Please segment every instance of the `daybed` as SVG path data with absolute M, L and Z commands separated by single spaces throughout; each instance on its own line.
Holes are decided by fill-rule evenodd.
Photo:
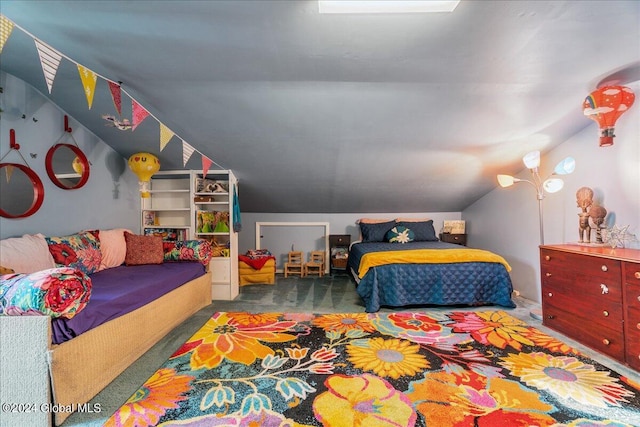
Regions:
M 85 233 L 59 238 L 47 238 L 41 235 L 30 235 L 0 241 L 0 264 L 24 275 L 2 275 L 3 285 L 0 289 L 0 308 L 4 307 L 4 315 L 0 315 L 3 342 L 2 357 L 2 370 L 9 373 L 13 383 L 2 384 L 12 389 L 5 389 L 2 397 L 13 402 L 32 402 L 23 396 L 34 396 L 31 390 L 20 391 L 36 384 L 42 388 L 43 380 L 33 377 L 47 375 L 47 368 L 38 364 L 48 363 L 49 374 L 45 383 L 50 383 L 51 393 L 48 407 L 40 400 L 33 413 L 2 414 L 23 425 L 36 425 L 38 417 L 55 415 L 55 424 L 59 426 L 73 411 L 90 409 L 81 405 L 87 402 L 165 335 L 197 311 L 211 303 L 211 279 L 206 267 L 211 254 L 209 243 L 196 242 L 174 245 L 160 244 L 162 259 L 158 262 L 157 240 L 153 240 L 153 250 L 145 246 L 151 236 L 136 236 L 119 229 L 96 232 L 101 261 L 97 270 L 85 275 L 76 263 L 63 268 L 51 255 L 61 242 L 92 241 Z M 48 314 L 45 308 L 11 307 L 7 300 L 7 286 L 9 282 L 49 273 L 54 277 L 62 272 L 66 274 L 73 267 L 78 267 L 74 274 L 91 293 L 85 306 L 79 305 L 71 318 L 44 316 L 19 316 L 15 314 Z M 15 361 L 27 355 L 46 354 L 46 359 L 36 358 L 31 364 Z M 81 298 L 68 290 L 55 297 Z M 77 255 L 89 253 L 75 247 Z M 89 256 L 96 263 L 95 253 Z M 11 348 L 5 346 L 11 338 Z M 153 263 L 145 262 L 151 256 Z M 194 262 L 168 262 L 181 260 Z M 202 244 L 194 253 L 193 248 Z
M 383 306 L 396 307 L 418 305 L 481 305 L 494 304 L 511 308 L 516 307 L 511 298 L 513 288 L 509 274 L 510 266 L 502 257 L 489 251 L 467 248 L 439 241 L 435 234 L 432 220 L 413 221 L 405 220 L 378 221 L 366 220 L 359 223 L 362 234 L 362 241 L 351 244 L 348 260 L 348 268 L 356 280 L 358 293 L 364 301 L 366 312 L 376 312 Z

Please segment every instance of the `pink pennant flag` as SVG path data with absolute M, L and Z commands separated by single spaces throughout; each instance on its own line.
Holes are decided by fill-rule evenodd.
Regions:
M 208 157 L 203 155 L 202 158 L 202 166 L 203 178 L 206 178 L 207 173 L 213 162 Z
M 133 99 L 132 100 L 132 130 L 133 132 L 141 122 L 148 117 L 149 113 L 148 111 Z
M 119 84 L 109 81 L 108 83 L 112 98 L 115 107 L 117 112 L 121 117 L 121 87 Z
M 59 52 L 47 45 L 37 39 L 34 39 L 39 56 L 44 75 L 47 85 L 49 93 L 51 94 L 53 82 L 59 65 L 62 58 L 62 56 Z
M 187 166 L 186 165 L 189 159 L 195 150 L 193 147 L 183 140 L 182 139 L 183 147 L 183 166 Z

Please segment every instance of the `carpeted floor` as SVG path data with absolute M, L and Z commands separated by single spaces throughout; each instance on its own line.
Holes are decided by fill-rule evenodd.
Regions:
M 201 310 L 169 334 L 94 398 L 91 403 L 99 403 L 102 409 L 99 413 L 74 414 L 65 421 L 62 427 L 81 426 L 101 426 L 131 395 L 165 363 L 170 356 L 217 312 L 234 312 L 241 311 L 253 313 L 278 312 L 296 313 L 363 313 L 364 308 L 355 290 L 353 282 L 346 276 L 335 275 L 322 278 L 289 278 L 277 277 L 276 285 L 254 285 L 242 287 L 239 297 L 232 301 L 215 301 L 209 306 Z M 605 366 L 636 381 L 640 381 L 640 376 L 622 365 L 588 349 L 542 326 L 540 322 L 530 317 L 529 311 L 537 305 L 523 298 L 515 297 L 517 308 L 504 310 L 510 315 L 522 320 L 548 334 L 559 338 Z M 431 311 L 442 312 L 453 311 L 478 311 L 504 308 L 498 307 L 483 307 L 475 309 L 462 307 L 427 307 Z M 410 307 L 402 309 L 382 309 L 381 313 L 404 311 L 420 311 L 420 307 Z

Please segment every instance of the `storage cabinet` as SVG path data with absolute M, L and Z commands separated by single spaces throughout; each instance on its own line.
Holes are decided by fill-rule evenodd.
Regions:
M 624 362 L 636 369 L 640 368 L 640 320 L 640 250 L 570 245 L 549 245 L 540 247 L 542 292 L 543 324 L 619 361 Z M 635 278 L 636 270 L 639 277 Z
M 350 235 L 329 235 L 330 270 L 330 274 L 332 275 L 336 272 L 346 272 L 347 270 L 348 254 L 351 237 Z
M 213 299 L 233 300 L 238 294 L 237 233 L 233 231 L 233 209 L 235 190 L 238 181 L 230 170 L 217 170 L 209 171 L 204 179 L 200 171 L 181 171 L 158 171 L 152 178 L 150 184 L 150 198 L 142 198 L 141 207 L 141 227 L 143 234 L 161 235 L 165 240 L 205 239 L 210 241 L 214 250 L 214 256 L 209 265 L 212 276 Z

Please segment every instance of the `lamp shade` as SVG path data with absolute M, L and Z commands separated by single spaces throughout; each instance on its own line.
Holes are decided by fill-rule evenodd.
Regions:
M 559 191 L 563 188 L 564 184 L 563 180 L 559 178 L 549 178 L 543 183 L 543 187 L 546 192 L 550 193 L 554 193 Z
M 586 116 L 598 123 L 600 131 L 600 146 L 609 146 L 613 145 L 614 131 L 614 127 L 618 118 L 631 107 L 634 102 L 635 96 L 633 92 L 630 88 L 622 86 L 604 86 L 594 91 L 586 97 L 583 103 L 583 111 Z
M 141 195 L 141 197 L 146 198 L 150 197 L 148 185 L 151 178 L 160 168 L 160 161 L 154 154 L 143 152 L 133 154 L 129 159 L 128 164 L 129 168 L 138 176 Z
M 554 170 L 554 173 L 559 175 L 563 175 L 570 174 L 575 170 L 576 163 L 574 158 L 570 157 L 567 157 L 557 164 Z
M 528 153 L 523 157 L 523 162 L 528 169 L 534 169 L 540 166 L 540 151 L 533 151 Z
M 501 174 L 497 175 L 497 179 L 500 186 L 504 188 L 508 187 L 513 185 L 516 180 L 513 176 Z

